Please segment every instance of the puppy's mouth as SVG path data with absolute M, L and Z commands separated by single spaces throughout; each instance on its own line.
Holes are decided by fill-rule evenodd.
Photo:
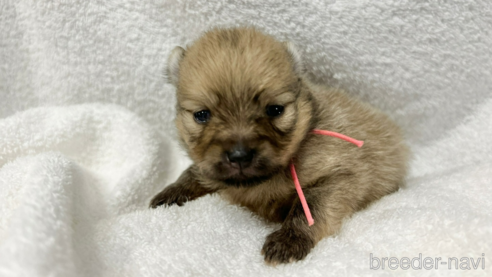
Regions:
M 249 187 L 258 185 L 271 178 L 274 175 L 268 175 L 258 176 L 248 177 L 244 175 L 240 174 L 242 175 L 239 175 L 222 180 L 225 184 L 229 186 L 242 187 Z
M 240 187 L 249 187 L 258 185 L 268 180 L 280 172 L 282 166 L 274 166 L 263 160 L 260 159 L 253 164 L 247 167 L 232 165 L 228 163 L 222 162 L 215 164 L 215 179 L 224 183 L 229 186 Z

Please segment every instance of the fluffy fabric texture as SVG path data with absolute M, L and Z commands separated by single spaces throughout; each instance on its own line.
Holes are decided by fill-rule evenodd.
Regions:
M 463 274 L 491 276 L 492 196 L 492 79 L 492 6 L 488 0 L 415 1 L 218 1 L 127 0 L 123 1 L 1 1 L 0 10 L 0 276 L 317 276 L 411 274 L 454 276 Z M 339 235 L 322 240 L 304 261 L 274 268 L 264 265 L 260 250 L 266 236 L 279 226 L 266 223 L 242 208 L 230 205 L 217 196 L 208 196 L 179 207 L 147 209 L 149 198 L 177 178 L 189 162 L 177 145 L 173 123 L 175 97 L 174 89 L 161 78 L 167 56 L 175 45 L 185 46 L 211 26 L 256 25 L 279 39 L 295 42 L 313 79 L 341 88 L 388 113 L 404 130 L 414 155 L 407 186 L 348 219 Z M 484 258 L 486 269 L 455 269 L 441 264 L 438 269 L 370 269 L 370 253 L 375 257 L 431 257 Z

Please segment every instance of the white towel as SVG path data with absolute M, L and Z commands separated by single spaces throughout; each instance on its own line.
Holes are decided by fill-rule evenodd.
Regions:
M 492 234 L 492 108 L 492 4 L 487 0 L 438 2 L 430 1 L 220 1 L 116 1 L 37 1 L 5 1 L 0 4 L 0 276 L 316 276 L 425 275 L 430 276 L 491 275 Z M 175 100 L 174 89 L 165 83 L 162 74 L 169 51 L 176 45 L 184 46 L 210 27 L 251 24 L 279 38 L 293 41 L 300 50 L 313 79 L 341 88 L 388 113 L 404 130 L 413 155 L 407 186 L 348 219 L 338 235 L 322 240 L 303 261 L 274 268 L 265 265 L 260 250 L 266 236 L 279 226 L 262 221 L 245 209 L 229 204 L 217 196 L 207 196 L 178 207 L 148 209 L 148 200 L 167 184 L 172 183 L 189 164 L 175 137 L 173 121 Z M 384 258 L 418 258 L 420 254 L 440 264 L 438 269 L 408 269 L 374 268 Z M 449 267 L 440 263 L 454 257 L 464 260 Z M 471 259 L 486 262 L 474 269 Z

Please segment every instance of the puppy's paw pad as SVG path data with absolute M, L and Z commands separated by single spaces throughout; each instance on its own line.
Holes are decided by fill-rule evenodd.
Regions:
M 267 237 L 262 250 L 266 264 L 275 265 L 282 263 L 288 263 L 304 259 L 314 245 L 313 239 L 308 236 L 308 235 L 297 232 L 290 229 L 280 229 Z

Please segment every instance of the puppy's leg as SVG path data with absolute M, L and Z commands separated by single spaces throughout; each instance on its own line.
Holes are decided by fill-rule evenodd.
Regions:
M 361 194 L 351 190 L 358 184 L 351 183 L 352 179 L 342 181 L 338 180 L 335 184 L 320 184 L 313 187 L 304 189 L 304 194 L 311 211 L 314 221 L 312 227 L 308 225 L 301 202 L 298 198 L 295 199 L 289 214 L 283 223 L 281 229 L 272 233 L 267 237 L 262 250 L 266 262 L 273 265 L 280 263 L 286 263 L 300 260 L 304 258 L 316 244 L 320 240 L 324 237 L 335 234 L 340 228 L 344 217 L 349 216 L 358 209 L 358 204 Z M 347 186 L 353 188 L 347 190 Z
M 196 177 L 193 166 L 191 166 L 183 172 L 176 182 L 168 186 L 151 200 L 150 205 L 151 208 L 155 208 L 161 205 L 171 205 L 176 204 L 181 207 L 185 202 L 193 200 L 200 197 L 217 191 L 216 189 L 205 187 L 199 183 Z

